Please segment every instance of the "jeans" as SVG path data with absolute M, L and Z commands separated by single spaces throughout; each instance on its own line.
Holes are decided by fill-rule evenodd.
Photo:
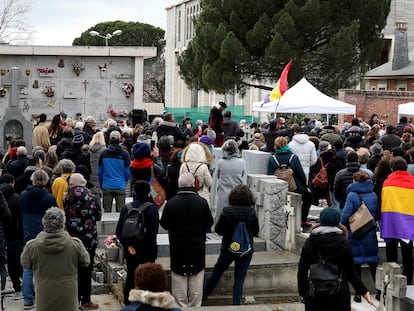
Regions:
M 35 298 L 34 286 L 33 279 L 33 274 L 32 270 L 28 269 L 23 269 L 22 288 L 22 293 L 24 300 L 24 304 L 31 305 L 29 304 L 34 304 Z
M 118 190 L 104 189 L 103 192 L 103 202 L 104 212 L 111 212 L 112 210 L 112 203 L 114 198 L 115 198 L 116 206 L 116 212 L 120 212 L 123 207 L 124 207 L 125 203 L 125 197 L 126 195 L 125 190 Z
M 210 295 L 218 283 L 222 275 L 233 261 L 235 262 L 234 274 L 233 291 L 233 305 L 240 305 L 242 301 L 243 288 L 246 274 L 252 258 L 253 252 L 243 257 L 239 258 L 233 255 L 229 251 L 222 249 L 218 259 L 210 276 L 207 280 L 204 287 L 204 296 L 206 297 Z

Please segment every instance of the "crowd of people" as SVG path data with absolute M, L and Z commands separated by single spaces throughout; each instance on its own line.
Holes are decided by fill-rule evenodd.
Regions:
M 239 220 L 246 222 L 251 240 L 258 232 L 257 217 L 253 208 L 255 200 L 249 189 L 241 184 L 246 171 L 246 164 L 241 155 L 244 149 L 257 150 L 269 153 L 268 174 L 273 176 L 280 166 L 285 165 L 292 169 L 296 192 L 302 195 L 302 228 L 309 228 L 308 215 L 311 205 L 323 205 L 338 212 L 339 222 L 329 223 L 327 227 L 342 225 L 341 230 L 324 229 L 322 223 L 318 230 L 311 230 L 311 236 L 321 234 L 341 235 L 349 241 L 353 257 L 349 261 L 354 268 L 347 272 L 352 279 L 361 274 L 361 264 L 368 263 L 373 277 L 378 263 L 378 241 L 374 231 L 358 240 L 349 231 L 349 219 L 363 200 L 376 220 L 380 220 L 387 244 L 387 259 L 398 261 L 397 245 L 401 245 L 404 273 L 407 277 L 408 285 L 412 283 L 413 265 L 412 242 L 414 232 L 406 226 L 398 227 L 398 221 L 408 222 L 400 213 L 409 203 L 404 201 L 397 208 L 391 203 L 400 192 L 411 191 L 414 169 L 413 128 L 403 116 L 397 126 L 380 122 L 375 114 L 367 122 L 356 118 L 340 127 L 336 125 L 324 125 L 320 122 L 307 118 L 291 125 L 287 118 L 283 117 L 259 124 L 250 124 L 251 135 L 246 134 L 246 122 L 235 122 L 223 101 L 212 107 L 209 121 L 196 120 L 194 128 L 191 120 L 186 118 L 178 125 L 173 114 L 168 113 L 145 124 L 139 124 L 129 127 L 127 121 L 109 119 L 99 128 L 93 115 L 86 117 L 84 121 L 76 121 L 63 114 L 55 115 L 48 124 L 46 114 L 41 114 L 33 130 L 32 151 L 29 155 L 28 141 L 14 140 L 2 158 L 0 182 L 0 273 L 2 290 L 8 273 L 17 299 L 23 296 L 25 309 L 33 309 L 38 293 L 34 291 L 33 274 L 39 273 L 38 267 L 27 258 L 27 254 L 34 253 L 32 239 L 49 239 L 49 234 L 59 233 L 57 239 L 68 239 L 60 233 L 62 228 L 46 229 L 42 220 L 49 208 L 56 207 L 63 213 L 65 231 L 72 238 L 79 240 L 83 248 L 76 264 L 78 274 L 76 287 L 77 303 L 82 310 L 93 310 L 100 307 L 91 301 L 91 284 L 93 261 L 98 242 L 96 225 L 103 213 L 120 212 L 116 235 L 121 237 L 124 223 L 129 215 L 126 197 L 133 196 L 132 208 L 137 209 L 144 204 L 146 236 L 140 241 L 122 240 L 127 266 L 127 279 L 124 294 L 125 306 L 138 301 L 140 285 L 138 269 L 146 263 L 154 263 L 157 258 L 156 236 L 160 225 L 169 232 L 172 278 L 172 293 L 176 305 L 182 307 L 198 307 L 213 291 L 222 274 L 234 260 L 236 264 L 232 304 L 240 304 L 245 276 L 254 250 L 241 260 L 228 251 L 231 236 Z M 221 253 L 211 277 L 204 283 L 206 233 L 213 231 L 223 235 Z M 158 209 L 151 198 L 151 183 L 155 178 L 165 189 L 167 200 L 160 220 Z M 304 273 L 314 258 L 303 258 L 299 274 L 300 295 L 307 301 Z M 323 167 L 327 173 L 327 185 L 321 189 L 312 181 Z M 211 169 L 212 147 L 222 147 L 222 154 L 213 173 Z M 210 202 L 210 191 L 213 184 L 213 176 L 217 176 L 217 202 Z M 355 281 L 359 288 L 356 301 L 366 294 L 365 287 Z M 20 264 L 20 255 L 25 247 L 25 261 Z M 156 272 L 157 267 L 151 265 L 149 274 Z M 165 292 L 165 286 L 161 286 L 156 292 Z M 39 311 L 43 302 L 37 302 Z M 54 212 L 49 216 L 60 217 Z

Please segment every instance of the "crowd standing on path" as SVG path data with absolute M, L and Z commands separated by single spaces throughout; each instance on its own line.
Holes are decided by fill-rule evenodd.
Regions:
M 401 211 L 409 210 L 410 202 L 401 201 L 398 206 L 392 203 L 403 194 L 412 193 L 414 168 L 413 127 L 406 117 L 401 117 L 399 124 L 387 124 L 373 115 L 367 123 L 357 118 L 340 126 L 327 124 L 309 118 L 290 124 L 288 116 L 281 116 L 267 122 L 249 125 L 251 133 L 246 134 L 246 121 L 236 123 L 223 101 L 211 108 L 209 120 L 197 120 L 193 129 L 191 118 L 185 118 L 177 124 L 174 115 L 169 113 L 154 119 L 152 123 L 129 125 L 126 119 L 118 120 L 108 119 L 100 129 L 93 115 L 86 117 L 85 121 L 69 118 L 63 113 L 52 116 L 41 114 L 33 131 L 32 148 L 25 145 L 30 143 L 20 139 L 13 140 L 4 154 L 1 165 L 0 190 L 5 199 L 0 201 L 1 220 L 0 229 L 0 274 L 2 287 L 8 271 L 17 299 L 22 291 L 25 309 L 33 308 L 37 298 L 33 284 L 33 271 L 28 264 L 23 266 L 17 261 L 25 245 L 45 229 L 41 221 L 48 208 L 56 206 L 66 213 L 66 229 L 72 237 L 78 237 L 89 258 L 89 264 L 82 269 L 76 282 L 76 309 L 93 310 L 100 307 L 90 299 L 91 270 L 97 241 L 96 223 L 103 213 L 113 212 L 112 205 L 115 198 L 115 210 L 120 216 L 116 233 L 124 246 L 127 269 L 127 285 L 124 295 L 124 305 L 137 302 L 148 305 L 135 295 L 130 299 L 129 291 L 142 290 L 134 280 L 137 268 L 148 262 L 155 262 L 157 258 L 156 236 L 160 219 L 158 207 L 152 203 L 152 185 L 155 180 L 164 188 L 167 201 L 161 223 L 169 232 L 170 243 L 178 248 L 188 239 L 197 246 L 197 252 L 184 247 L 175 257 L 175 247 L 171 252 L 171 268 L 173 272 L 172 293 L 177 306 L 201 305 L 201 297 L 209 297 L 229 262 L 234 260 L 239 268 L 235 274 L 233 304 L 241 303 L 243 283 L 254 250 L 242 259 L 230 257 L 226 249 L 229 238 L 236 224 L 228 222 L 230 216 L 248 211 L 254 220 L 253 198 L 243 201 L 228 196 L 236 190 L 240 193 L 246 165 L 241 157 L 243 150 L 248 149 L 269 152 L 268 175 L 274 175 L 280 166 L 291 168 L 296 193 L 302 194 L 302 227 L 309 227 L 308 216 L 310 204 L 325 206 L 338 211 L 343 228 L 334 234 L 341 235 L 348 226 L 348 219 L 354 212 L 361 200 L 365 201 L 373 217 L 379 220 L 381 234 L 387 245 L 387 260 L 398 261 L 397 245 L 401 245 L 403 264 L 403 274 L 407 276 L 408 284 L 412 284 L 413 264 L 412 244 L 414 232 Z M 367 236 L 357 241 L 350 232 L 347 239 L 343 238 L 347 256 L 351 250 L 349 262 L 355 269 L 357 278 L 361 263 L 369 263 L 372 273 L 377 262 L 378 243 L 372 230 Z M 222 250 L 212 276 L 202 288 L 204 277 L 205 235 L 212 230 L 223 235 Z M 142 240 L 122 240 L 120 236 L 130 208 L 137 209 L 147 202 L 151 205 L 144 210 L 146 234 Z M 186 218 L 189 214 L 184 210 L 197 207 L 203 215 L 177 228 L 170 222 L 175 216 L 169 210 L 183 209 Z M 222 147 L 222 154 L 215 171 L 211 169 L 213 147 Z M 315 184 L 315 179 L 324 168 L 327 177 Z M 250 240 L 257 234 L 256 225 L 249 225 Z M 134 199 L 131 207 L 125 204 L 125 197 L 132 194 Z M 217 202 L 210 202 L 210 192 L 217 192 Z M 300 292 L 306 301 L 306 289 L 300 285 Z M 323 229 L 315 229 L 315 235 L 326 233 Z M 337 227 L 329 225 L 328 231 L 335 231 Z M 199 228 L 195 230 L 193 225 L 200 222 Z M 360 285 L 360 295 L 365 294 Z M 149 291 L 159 292 L 149 286 Z M 186 267 L 177 267 L 183 262 Z

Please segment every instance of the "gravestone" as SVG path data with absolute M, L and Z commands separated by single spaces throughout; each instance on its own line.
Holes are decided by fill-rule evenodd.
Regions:
M 20 69 L 16 67 L 12 67 L 2 79 L 2 85 L 8 88 L 9 92 L 6 96 L 8 96 L 8 105 L 4 115 L 0 121 L 0 147 L 6 151 L 11 141 L 17 139 L 25 139 L 27 151 L 31 152 L 32 134 L 32 123 L 23 116 L 20 104 L 20 89 L 28 86 L 28 78 L 23 76 Z

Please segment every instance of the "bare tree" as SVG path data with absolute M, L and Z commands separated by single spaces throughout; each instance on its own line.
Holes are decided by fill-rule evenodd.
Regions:
M 29 27 L 24 21 L 27 13 L 31 10 L 30 0 L 4 0 L 0 2 L 0 41 L 4 43 L 11 43 L 15 44 L 22 43 L 26 43 L 31 36 L 32 32 Z

